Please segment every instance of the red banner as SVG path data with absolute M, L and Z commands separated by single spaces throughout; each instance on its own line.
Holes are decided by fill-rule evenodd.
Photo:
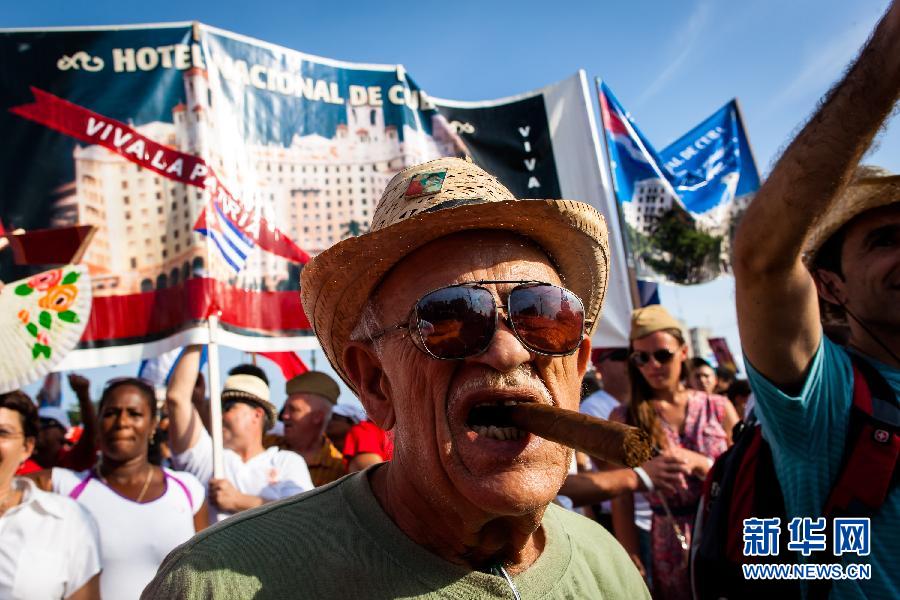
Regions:
M 287 236 L 269 223 L 258 211 L 249 210 L 225 188 L 212 169 L 202 158 L 176 150 L 158 143 L 125 124 L 92 111 L 31 86 L 36 102 L 10 108 L 11 112 L 87 143 L 100 145 L 145 168 L 175 181 L 207 190 L 212 196 L 212 202 L 218 205 L 234 224 L 264 250 L 294 262 L 306 264 L 310 257 Z M 205 213 L 201 213 L 198 224 L 205 221 Z

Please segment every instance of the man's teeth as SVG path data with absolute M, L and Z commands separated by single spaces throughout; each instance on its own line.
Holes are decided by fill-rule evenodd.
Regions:
M 488 426 L 483 426 L 477 425 L 472 427 L 472 430 L 479 434 L 477 435 L 499 440 L 517 440 L 523 438 L 526 433 L 514 427 L 497 427 L 492 425 Z

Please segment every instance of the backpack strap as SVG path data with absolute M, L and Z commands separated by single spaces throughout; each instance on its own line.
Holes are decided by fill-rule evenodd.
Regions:
M 900 460 L 900 409 L 896 394 L 877 369 L 860 356 L 850 353 L 853 370 L 853 396 L 841 470 L 822 512 L 830 524 L 836 516 L 864 516 L 873 514 L 884 504 L 891 489 L 897 484 Z M 832 586 L 832 580 L 809 581 L 807 600 L 827 600 Z M 831 555 L 833 541 L 829 537 L 827 555 Z
M 900 457 L 900 410 L 896 394 L 889 385 L 873 366 L 860 357 L 851 354 L 854 380 L 852 405 L 842 468 L 823 511 L 824 516 L 831 517 L 838 515 L 864 515 L 873 513 L 884 503 L 890 490 L 897 481 L 897 468 Z

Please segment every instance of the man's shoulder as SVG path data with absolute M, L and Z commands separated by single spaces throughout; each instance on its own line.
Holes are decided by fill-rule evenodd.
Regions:
M 792 404 L 780 402 L 793 400 L 801 405 L 806 405 L 811 398 L 827 395 L 838 395 L 844 398 L 852 389 L 853 379 L 850 355 L 845 348 L 831 341 L 823 335 L 820 344 L 807 367 L 803 380 L 790 389 L 783 389 L 771 382 L 765 374 L 757 370 L 752 363 L 746 361 L 748 379 L 758 402 L 764 406 L 772 402 L 790 408 Z
M 547 506 L 552 518 L 557 520 L 574 544 L 579 545 L 583 542 L 600 552 L 604 552 L 609 546 L 616 550 L 621 550 L 621 546 L 612 534 L 605 528 L 597 522 L 578 513 L 553 504 Z
M 248 593 L 255 583 L 281 577 L 286 563 L 291 565 L 291 577 L 295 578 L 301 575 L 298 570 L 327 567 L 328 559 L 345 560 L 322 551 L 324 546 L 351 544 L 357 526 L 344 499 L 342 488 L 350 478 L 344 478 L 325 486 L 233 516 L 208 528 L 174 550 L 166 559 L 148 590 L 150 597 L 192 597 L 185 590 L 205 590 L 210 593 L 232 587 Z
M 571 544 L 572 557 L 569 569 L 569 575 L 583 592 L 599 587 L 593 591 L 606 597 L 649 598 L 646 586 L 632 561 L 615 537 L 605 528 L 596 522 L 581 515 L 552 504 L 548 509 L 551 518 L 556 520 L 561 526 Z
M 305 459 L 298 453 L 291 450 L 272 447 L 267 450 L 270 455 L 270 459 L 273 464 L 280 465 L 297 465 L 301 464 L 306 465 Z

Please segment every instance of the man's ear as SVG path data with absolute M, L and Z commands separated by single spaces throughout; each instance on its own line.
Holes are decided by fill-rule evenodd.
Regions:
M 36 443 L 36 437 L 26 437 L 24 440 L 24 446 L 26 454 L 25 459 L 26 460 L 31 457 L 34 451 Z M 24 459 L 22 462 L 24 463 Z
M 390 385 L 389 381 L 385 375 L 381 361 L 371 344 L 351 340 L 344 349 L 343 360 L 345 371 L 356 389 L 359 399 L 371 420 L 381 428 L 387 431 L 395 425 L 395 417 Z
M 584 335 L 577 352 L 577 363 L 579 378 L 583 378 L 591 361 L 591 342 L 588 335 Z
M 826 301 L 832 304 L 841 305 L 845 304 L 847 301 L 844 279 L 838 274 L 826 269 L 816 269 L 813 274 L 813 278 L 819 295 Z

